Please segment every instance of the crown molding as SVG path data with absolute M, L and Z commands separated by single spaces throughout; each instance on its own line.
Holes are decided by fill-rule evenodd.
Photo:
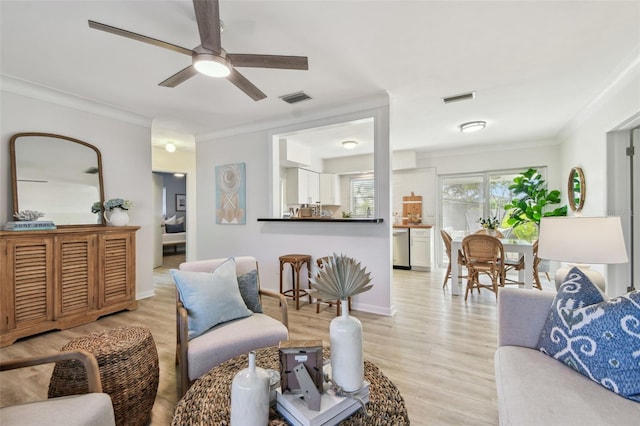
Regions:
M 16 94 L 34 99 L 91 113 L 124 122 L 144 127 L 150 128 L 152 123 L 152 119 L 140 115 L 92 100 L 35 83 L 9 76 L 4 74 L 0 74 L 0 90 Z

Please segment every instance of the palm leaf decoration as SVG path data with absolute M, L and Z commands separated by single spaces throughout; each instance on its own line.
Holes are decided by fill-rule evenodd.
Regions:
M 361 264 L 354 259 L 350 258 L 345 255 L 338 255 L 334 253 L 333 256 L 329 256 L 327 260 L 323 260 L 322 265 L 315 277 L 310 279 L 310 286 L 316 292 L 315 297 L 326 300 L 343 300 L 360 293 L 367 291 L 372 288 L 372 285 L 367 285 L 371 280 L 369 272 L 365 272 L 365 268 L 361 267 Z

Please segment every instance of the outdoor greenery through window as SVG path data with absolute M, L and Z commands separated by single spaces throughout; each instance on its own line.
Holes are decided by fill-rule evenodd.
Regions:
M 350 198 L 351 202 L 350 209 L 352 217 L 357 218 L 357 217 L 362 218 L 373 217 L 375 210 L 374 183 L 374 177 L 368 177 L 366 178 L 352 178 L 350 181 Z
M 507 213 L 503 207 L 511 201 L 514 195 L 509 188 L 515 177 L 526 171 L 527 167 L 517 169 L 494 171 L 489 171 L 471 174 L 462 174 L 441 176 L 440 181 L 440 228 L 447 231 L 454 237 L 463 236 L 480 228 L 479 219 L 497 216 L 499 227 L 506 236 L 511 236 L 531 241 L 537 238 L 537 227 L 532 223 L 523 225 L 511 231 L 506 223 Z M 443 250 L 439 250 L 439 262 L 444 262 Z M 538 170 L 544 177 L 547 169 L 541 166 Z

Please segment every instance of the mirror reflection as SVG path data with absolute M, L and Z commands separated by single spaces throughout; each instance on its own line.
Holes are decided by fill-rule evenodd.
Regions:
M 104 202 L 101 171 L 101 157 L 98 149 L 83 141 L 59 135 L 40 133 L 24 133 L 13 136 L 10 142 L 13 184 L 13 211 L 34 210 L 45 214 L 41 220 L 51 220 L 57 225 L 101 224 L 101 213 L 92 213 L 91 209 L 94 202 Z
M 274 213 L 275 217 L 324 218 L 375 218 L 374 169 L 374 119 L 371 117 L 357 120 L 275 135 L 274 142 L 277 146 L 274 152 L 279 152 L 279 160 L 274 168 L 279 173 L 278 190 L 274 196 Z
M 583 208 L 585 200 L 586 191 L 586 187 L 584 173 L 580 167 L 573 167 L 570 172 L 568 182 L 568 192 L 569 204 L 572 210 L 579 213 Z

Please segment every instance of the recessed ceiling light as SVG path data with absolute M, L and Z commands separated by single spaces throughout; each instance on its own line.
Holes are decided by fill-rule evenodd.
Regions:
M 176 151 L 176 146 L 172 143 L 167 143 L 165 146 L 166 151 L 172 153 Z
M 485 121 L 471 121 L 473 122 L 468 122 L 464 123 L 459 126 L 461 132 L 465 133 L 469 133 L 478 131 L 483 129 L 487 126 Z
M 342 142 L 341 141 L 342 146 L 346 149 L 355 149 L 358 144 L 358 142 L 353 140 L 346 140 Z

